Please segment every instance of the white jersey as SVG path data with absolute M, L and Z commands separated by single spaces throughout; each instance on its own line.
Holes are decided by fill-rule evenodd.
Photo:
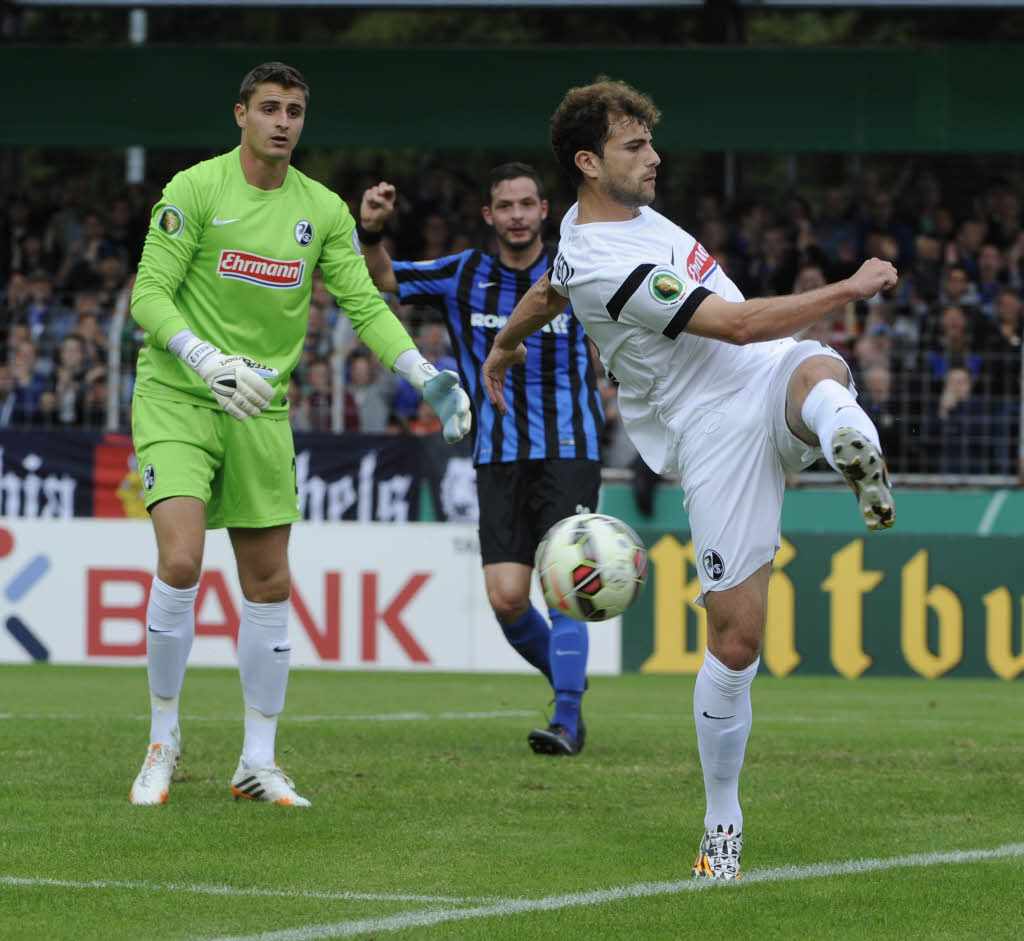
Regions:
M 678 473 L 676 445 L 697 418 L 742 389 L 762 361 L 776 357 L 796 341 L 784 340 L 738 346 L 682 332 L 697 306 L 710 292 L 737 303 L 745 298 L 706 250 L 689 234 L 656 211 L 642 206 L 638 216 L 628 221 L 577 224 L 578 204 L 573 205 L 562 220 L 559 250 L 551 276 L 552 288 L 570 300 L 576 316 L 599 350 L 603 364 L 619 383 L 618 404 L 626 431 L 649 467 L 661 473 Z

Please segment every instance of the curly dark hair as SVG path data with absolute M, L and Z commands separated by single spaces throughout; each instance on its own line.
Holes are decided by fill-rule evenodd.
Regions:
M 308 107 L 309 97 L 309 88 L 302 74 L 297 70 L 281 62 L 267 62 L 255 67 L 243 78 L 239 92 L 239 102 L 247 108 L 251 97 L 257 85 L 267 82 L 277 84 L 286 89 L 298 88 L 303 91 Z
M 660 111 L 649 97 L 626 83 L 599 76 L 595 83 L 570 89 L 554 112 L 550 124 L 551 144 L 557 162 L 575 185 L 582 181 L 582 174 L 575 162 L 575 155 L 583 149 L 603 157 L 603 147 L 610 135 L 610 119 L 616 115 L 635 119 L 650 130 L 661 117 Z

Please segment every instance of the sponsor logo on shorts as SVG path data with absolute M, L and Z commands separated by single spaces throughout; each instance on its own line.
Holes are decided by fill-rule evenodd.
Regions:
M 682 281 L 671 271 L 664 269 L 655 269 L 648 277 L 648 285 L 652 297 L 659 302 L 667 304 L 674 304 L 685 292 L 686 288 Z
M 239 250 L 223 250 L 220 256 L 217 272 L 220 277 L 240 280 L 266 287 L 278 289 L 292 288 L 301 285 L 304 276 L 305 260 L 281 260 L 270 258 Z
M 305 246 L 309 245 L 313 238 L 314 232 L 312 224 L 306 220 L 302 220 L 297 223 L 294 230 L 295 239 L 300 246 Z
M 179 237 L 185 226 L 185 218 L 183 213 L 178 207 L 171 205 L 166 205 L 162 211 L 158 219 L 157 226 L 159 230 L 172 237 Z
M 144 488 L 147 492 L 151 491 L 155 483 L 155 470 L 153 464 L 148 464 L 145 468 L 143 474 L 143 482 Z
M 720 580 L 724 576 L 725 568 L 723 559 L 716 550 L 710 549 L 704 552 L 702 558 L 702 564 L 707 575 L 711 580 L 716 581 Z
M 696 242 L 687 259 L 687 274 L 691 280 L 700 283 L 709 275 L 716 264 L 715 260 L 710 254 L 699 242 Z

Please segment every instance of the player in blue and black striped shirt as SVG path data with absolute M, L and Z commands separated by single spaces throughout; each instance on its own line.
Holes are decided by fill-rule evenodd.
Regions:
M 585 681 L 588 638 L 586 625 L 549 609 L 550 624 L 529 600 L 535 550 L 546 529 L 562 517 L 597 509 L 600 482 L 599 443 L 604 417 L 585 334 L 569 308 L 525 342 L 529 352 L 525 365 L 509 370 L 505 391 L 508 413 L 502 417 L 489 402 L 480 372 L 495 336 L 522 295 L 550 267 L 555 253 L 544 246 L 541 235 L 548 208 L 537 172 L 522 162 L 496 167 L 489 175 L 483 218 L 493 229 L 498 246 L 497 256 L 473 249 L 426 262 L 393 262 L 381 245 L 382 230 L 395 202 L 395 187 L 383 182 L 363 193 L 357 230 L 371 276 L 379 290 L 396 293 L 403 302 L 433 306 L 444 316 L 459 372 L 474 409 L 474 452 L 480 513 L 479 531 L 485 581 L 490 604 L 509 643 L 551 682 L 555 692 L 555 711 L 548 729 L 533 729 L 527 740 L 537 753 L 575 755 L 584 746 L 585 728 L 579 717 Z

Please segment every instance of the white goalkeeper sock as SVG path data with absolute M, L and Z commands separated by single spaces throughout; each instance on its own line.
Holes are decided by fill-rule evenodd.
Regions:
M 150 744 L 169 744 L 171 731 L 178 726 L 178 700 L 195 631 L 195 601 L 198 591 L 198 585 L 185 589 L 172 588 L 154 575 L 147 607 L 147 666 L 151 703 L 151 721 Z
M 831 445 L 833 435 L 840 427 L 852 427 L 866 437 L 881 451 L 880 439 L 877 430 L 869 417 L 857 403 L 855 398 L 848 388 L 831 379 L 826 379 L 819 382 L 810 390 L 801 408 L 801 417 L 808 428 L 818 436 L 825 459 L 834 470 L 838 470 Z
M 290 661 L 291 646 L 288 635 L 289 601 L 261 604 L 243 599 L 238 641 L 239 669 L 245 704 L 245 734 L 241 758 L 248 768 L 270 764 L 274 761 L 277 719 L 284 707 Z
M 698 745 L 705 786 L 707 805 L 704 825 L 711 831 L 720 823 L 726 830 L 730 824 L 741 831 L 743 819 L 738 797 L 738 783 L 752 721 L 750 686 L 758 668 L 760 658 L 744 670 L 736 671 L 729 669 L 710 652 L 706 650 L 704 662 L 697 676 L 694 693 L 694 713 Z

